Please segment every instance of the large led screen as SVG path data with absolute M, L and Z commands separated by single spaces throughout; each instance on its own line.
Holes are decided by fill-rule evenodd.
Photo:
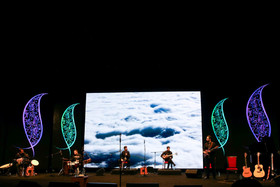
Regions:
M 87 93 L 86 98 L 85 131 L 84 149 L 86 154 L 92 159 L 92 162 L 85 165 L 85 167 L 92 168 L 97 168 L 101 167 L 110 168 L 115 168 L 119 166 L 118 160 L 120 157 L 120 147 L 122 152 L 124 146 L 127 146 L 130 153 L 130 168 L 138 168 L 144 165 L 159 168 L 163 168 L 163 160 L 160 156 L 163 151 L 169 146 L 174 155 L 173 160 L 177 168 L 203 168 L 202 139 L 201 95 L 199 91 L 175 91 L 173 92 L 130 92 L 108 93 Z

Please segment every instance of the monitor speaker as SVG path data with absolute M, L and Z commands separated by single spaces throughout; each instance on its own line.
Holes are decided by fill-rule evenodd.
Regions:
M 276 185 L 280 185 L 280 175 L 276 175 L 278 176 L 274 177 L 274 180 Z
M 127 182 L 126 187 L 159 187 L 159 184 L 157 183 L 128 183 Z
M 96 171 L 96 176 L 104 176 L 105 169 L 103 168 L 101 168 Z
M 174 187 L 202 187 L 202 185 L 174 185 Z
M 49 183 L 48 187 L 79 187 L 81 186 L 77 183 L 65 182 L 49 182 Z
M 19 181 L 19 182 L 16 187 L 28 187 L 26 186 L 31 187 L 40 187 L 42 186 L 37 183 L 32 181 Z
M 87 182 L 87 187 L 117 187 L 118 186 L 117 183 L 109 183 L 95 182 L 89 182 L 88 184 Z
M 194 169 L 187 169 L 185 172 L 186 177 L 191 178 L 201 178 L 202 176 L 202 170 Z

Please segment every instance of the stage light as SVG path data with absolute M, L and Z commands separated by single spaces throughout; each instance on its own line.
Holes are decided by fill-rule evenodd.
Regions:
M 58 148 L 57 146 L 57 149 L 65 150 L 67 149 L 69 150 L 69 154 L 71 157 L 71 149 L 70 149 L 74 143 L 75 143 L 77 134 L 75 122 L 74 117 L 74 110 L 75 106 L 79 104 L 80 103 L 76 103 L 69 106 L 64 112 L 61 119 L 61 129 L 64 140 L 67 146 L 66 148 Z
M 260 87 L 256 90 L 254 92 L 250 97 L 247 104 L 246 111 L 247 120 L 250 128 L 253 134 L 258 142 L 261 142 L 263 137 L 270 137 L 271 133 L 271 127 L 270 122 L 264 107 L 262 99 L 262 91 L 264 87 L 268 85 L 269 84 L 267 84 Z
M 228 140 L 229 136 L 229 130 L 224 114 L 223 105 L 224 101 L 228 98 L 226 98 L 217 103 L 217 104 L 214 108 L 211 117 L 211 121 L 213 130 L 216 137 L 220 145 L 220 149 L 221 147 L 225 156 L 225 152 L 224 147 Z
M 34 148 L 40 141 L 43 133 L 43 127 L 40 110 L 40 101 L 43 95 L 45 95 L 48 93 L 43 93 L 35 96 L 30 99 L 25 106 L 23 113 L 23 125 L 26 136 L 31 147 L 25 148 L 22 149 L 29 149 L 31 148 L 33 153 L 33 157 L 35 157 L 35 153 Z

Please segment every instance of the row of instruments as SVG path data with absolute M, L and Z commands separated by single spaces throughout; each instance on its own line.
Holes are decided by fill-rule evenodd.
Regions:
M 257 165 L 256 163 L 255 168 L 253 174 L 252 173 L 250 169 L 252 169 L 251 168 L 247 166 L 247 153 L 244 153 L 245 162 L 245 166 L 243 166 L 243 170 L 242 175 L 244 178 L 248 178 L 252 177 L 252 175 L 257 178 L 261 178 L 265 177 L 265 171 L 262 164 L 260 164 L 260 158 L 259 160 L 260 154 L 260 152 L 258 152 L 257 155 Z M 271 153 L 271 166 L 268 166 L 267 180 L 271 177 L 277 176 L 276 175 L 274 168 L 273 153 Z
M 91 162 L 91 159 L 90 158 L 82 161 L 84 162 L 82 163 L 80 163 L 79 160 L 71 161 L 67 159 L 64 158 L 62 164 L 62 169 L 59 171 L 58 175 L 69 175 L 71 171 L 72 170 L 79 173 L 80 172 L 76 170 L 78 169 L 80 164 L 83 164 L 84 165 Z M 85 171 L 82 171 L 82 173 L 85 173 Z
M 0 169 L 7 169 L 11 168 L 14 164 L 15 163 L 19 164 L 19 165 L 23 164 L 23 162 L 29 163 L 27 164 L 29 165 L 25 168 L 22 168 L 21 172 L 19 174 L 22 176 L 35 176 L 38 174 L 35 171 L 35 166 L 38 166 L 39 165 L 39 161 L 34 159 L 30 161 L 31 160 L 23 158 L 19 158 L 14 160 L 16 161 L 13 163 L 8 163 L 1 166 L 0 165 Z

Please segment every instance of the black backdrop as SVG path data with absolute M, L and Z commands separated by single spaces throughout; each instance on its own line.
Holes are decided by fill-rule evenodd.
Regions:
M 119 19 L 115 17 L 91 17 L 84 15 L 71 15 L 53 18 L 46 15 L 38 16 L 24 14 L 20 16 L 16 15 L 8 18 L 5 23 L 4 35 L 3 66 L 1 75 L 0 154 L 0 165 L 8 163 L 13 157 L 16 152 L 15 146 L 24 147 L 28 146 L 22 126 L 22 112 L 27 101 L 36 94 L 49 93 L 41 99 L 41 109 L 44 128 L 44 134 L 40 143 L 35 147 L 36 157 L 40 163 L 38 167 L 43 171 L 51 168 L 60 169 L 60 161 L 55 157 L 49 156 L 57 152 L 56 146 L 63 147 L 63 140 L 59 135 L 61 115 L 68 106 L 74 103 L 81 103 L 75 107 L 75 116 L 78 133 L 77 141 L 73 147 L 81 150 L 83 145 L 83 137 L 85 102 L 85 92 L 148 91 L 200 90 L 202 94 L 203 134 L 203 139 L 209 134 L 213 134 L 210 120 L 211 112 L 218 101 L 228 97 L 224 104 L 225 116 L 229 126 L 230 134 L 229 140 L 225 147 L 226 155 L 238 155 L 238 167 L 243 166 L 243 155 L 244 147 L 256 142 L 248 126 L 245 113 L 247 101 L 254 90 L 262 85 L 270 83 L 263 91 L 263 102 L 272 126 L 272 136 L 279 151 L 279 103 L 278 94 L 279 82 L 277 76 L 278 72 L 279 53 L 275 44 L 279 42 L 278 29 L 271 19 L 253 19 L 246 23 L 242 22 L 243 18 L 233 17 L 229 18 L 215 17 L 215 19 L 203 18 L 191 18 L 173 20 L 159 19 L 155 22 L 143 17 Z M 218 154 L 219 161 L 218 168 L 224 168 L 225 160 L 220 150 Z M 188 24 L 181 24 L 186 19 Z M 65 157 L 69 153 L 64 150 Z

